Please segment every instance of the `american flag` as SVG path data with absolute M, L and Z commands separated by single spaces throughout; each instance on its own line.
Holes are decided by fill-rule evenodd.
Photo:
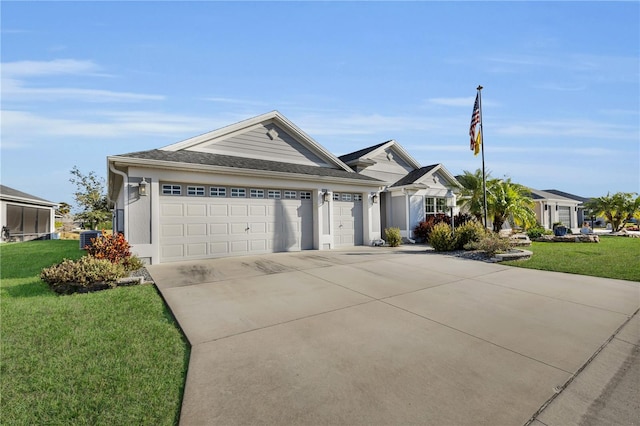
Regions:
M 480 114 L 479 97 L 478 93 L 475 100 L 469 132 L 470 138 L 470 149 L 475 152 L 476 138 L 475 131 L 475 127 L 480 121 Z

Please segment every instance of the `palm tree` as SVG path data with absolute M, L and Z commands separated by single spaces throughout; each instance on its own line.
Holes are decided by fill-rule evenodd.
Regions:
M 634 198 L 635 193 L 626 193 L 620 192 L 610 195 L 608 192 L 607 195 L 590 199 L 584 206 L 596 216 L 604 216 L 608 223 L 612 224 L 612 231 L 616 232 L 623 228 L 625 224 L 640 212 L 640 197 Z
M 465 170 L 462 175 L 457 177 L 458 182 L 459 181 L 463 188 L 460 193 L 460 197 L 458 200 L 458 206 L 470 212 L 478 221 L 482 222 L 484 198 L 483 197 L 483 183 L 482 170 L 478 169 L 473 173 Z M 487 172 L 487 179 L 490 174 Z
M 531 197 L 530 190 L 524 186 L 513 182 L 509 179 L 503 180 L 497 179 L 493 179 L 487 182 L 487 200 L 489 217 L 492 217 L 493 227 L 493 232 L 499 232 L 505 222 L 510 221 L 511 225 L 519 225 L 525 227 L 536 225 L 536 216 L 534 210 L 534 203 Z

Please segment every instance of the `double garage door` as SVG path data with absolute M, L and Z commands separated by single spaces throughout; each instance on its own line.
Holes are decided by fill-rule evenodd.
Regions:
M 251 199 L 168 197 L 161 197 L 160 210 L 160 228 L 161 262 L 177 261 L 190 259 L 207 258 L 286 251 L 296 251 L 313 248 L 313 221 L 312 200 Z

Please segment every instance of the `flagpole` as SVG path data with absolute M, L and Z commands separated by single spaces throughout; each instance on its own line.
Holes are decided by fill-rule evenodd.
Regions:
M 487 218 L 488 214 L 486 190 L 486 183 L 485 162 L 484 149 L 485 141 L 483 133 L 482 105 L 481 96 L 481 90 L 484 88 L 480 84 L 477 88 L 477 94 L 479 103 L 480 125 L 480 135 L 482 158 L 482 165 L 483 187 L 483 200 L 484 226 L 486 230 L 488 226 Z

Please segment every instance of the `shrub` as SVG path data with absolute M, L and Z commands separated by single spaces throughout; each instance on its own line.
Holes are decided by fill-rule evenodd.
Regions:
M 106 259 L 113 263 L 118 263 L 123 265 L 126 271 L 133 271 L 144 267 L 144 263 L 136 256 L 131 254 L 130 249 L 130 245 L 121 233 L 106 235 L 104 229 L 101 237 L 91 239 L 93 244 L 85 247 L 89 255 L 98 259 Z
M 105 259 L 113 263 L 120 263 L 125 259 L 131 257 L 130 246 L 129 244 L 121 233 L 110 235 L 104 235 L 104 232 L 103 235 L 96 238 L 91 238 L 92 244 L 85 247 L 85 249 L 89 255 L 98 259 Z
M 529 239 L 533 240 L 542 236 L 542 235 L 546 235 L 553 234 L 553 232 L 544 228 L 544 227 L 540 226 L 536 226 L 529 229 L 526 232 L 529 238 Z
M 498 234 L 490 232 L 485 235 L 480 241 L 476 242 L 471 242 L 463 247 L 467 250 L 479 250 L 483 251 L 490 256 L 494 256 L 496 253 L 505 252 L 509 250 L 511 246 L 509 239 L 500 237 Z
M 481 240 L 487 233 L 483 225 L 479 222 L 475 220 L 471 220 L 455 228 L 455 249 L 462 249 L 466 245 L 472 242 L 476 242 Z
M 430 236 L 433 228 L 436 224 L 441 223 L 450 223 L 450 219 L 447 215 L 439 213 L 439 214 L 427 216 L 425 220 L 419 223 L 414 229 L 414 236 L 417 240 L 426 242 L 429 241 Z
M 430 235 L 429 241 L 432 247 L 437 251 L 452 251 L 455 247 L 455 238 L 452 231 L 450 225 L 441 222 L 434 225 Z
M 387 243 L 388 244 L 392 247 L 396 247 L 400 245 L 402 240 L 400 232 L 400 229 L 396 227 L 392 227 L 390 228 L 386 228 L 384 231 L 384 238 Z
M 42 270 L 40 276 L 53 290 L 59 293 L 66 294 L 78 292 L 85 292 L 113 287 L 115 287 L 117 280 L 125 276 L 126 272 L 124 266 L 118 263 L 112 263 L 108 260 L 104 259 L 99 259 L 89 256 L 85 256 L 75 261 L 66 259 L 60 263 Z

